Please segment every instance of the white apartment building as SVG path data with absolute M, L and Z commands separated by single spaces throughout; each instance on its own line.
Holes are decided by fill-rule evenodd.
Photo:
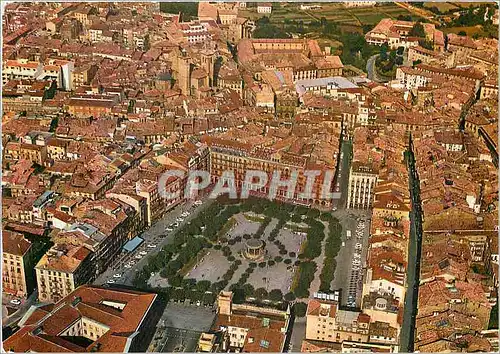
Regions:
M 373 194 L 378 175 L 376 171 L 371 166 L 363 164 L 357 161 L 354 161 L 351 166 L 349 179 L 348 196 L 347 207 L 350 209 L 366 209 L 370 208 L 373 202 Z

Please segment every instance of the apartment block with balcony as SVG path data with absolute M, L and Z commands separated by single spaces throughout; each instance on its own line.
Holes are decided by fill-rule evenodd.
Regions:
M 351 209 L 369 209 L 372 205 L 374 191 L 378 176 L 378 172 L 370 165 L 354 161 L 351 166 L 349 178 L 348 194 L 347 207 Z
M 74 246 L 67 244 L 59 244 L 52 247 L 41 259 L 38 263 L 35 268 L 39 299 L 42 302 L 57 302 L 72 292 L 80 285 L 87 283 L 92 280 L 93 270 L 93 266 L 91 262 L 91 251 L 83 246 Z
M 34 288 L 35 284 L 33 270 L 35 253 L 31 242 L 25 238 L 22 234 L 6 230 L 2 230 L 2 257 L 3 261 L 2 272 L 2 281 L 3 293 L 13 295 L 17 297 L 27 298 Z
M 369 337 L 369 332 L 370 316 L 358 311 L 348 311 L 340 309 L 338 302 L 326 300 L 310 299 L 308 305 L 307 311 L 306 334 L 305 339 L 308 340 L 341 343 L 345 341 L 367 342 Z

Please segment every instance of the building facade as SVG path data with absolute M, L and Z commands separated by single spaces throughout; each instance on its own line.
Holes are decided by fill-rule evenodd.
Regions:
M 75 246 L 59 244 L 52 247 L 41 259 L 38 263 L 35 268 L 39 299 L 42 302 L 57 302 L 72 292 L 80 285 L 90 282 L 94 273 L 91 261 L 91 252 L 86 248 L 82 246 Z
M 378 173 L 370 166 L 355 161 L 352 164 L 350 171 L 348 193 L 347 207 L 353 209 L 366 209 L 370 208 L 373 202 L 373 198 L 374 188 L 377 181 Z
M 33 252 L 32 243 L 28 240 L 24 238 L 22 234 L 5 230 L 2 230 L 2 257 L 3 261 L 2 274 L 2 282 L 3 292 L 18 297 L 26 298 L 30 294 L 34 287 L 33 271 L 32 266 L 32 258 Z

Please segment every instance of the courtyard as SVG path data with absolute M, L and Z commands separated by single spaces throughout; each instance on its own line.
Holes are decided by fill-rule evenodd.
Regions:
M 226 291 L 232 285 L 237 284 L 243 274 L 249 274 L 246 284 L 250 284 L 254 289 L 263 288 L 267 291 L 278 289 L 284 294 L 290 291 L 295 269 L 294 263 L 297 261 L 301 246 L 305 240 L 305 236 L 292 231 L 285 227 L 279 228 L 275 242 L 268 241 L 271 233 L 278 225 L 279 219 L 271 218 L 269 224 L 264 228 L 262 236 L 258 239 L 254 237 L 257 233 L 262 223 L 266 220 L 264 215 L 259 215 L 243 213 L 232 216 L 236 223 L 233 227 L 224 237 L 228 240 L 227 246 L 232 257 L 236 260 L 240 260 L 241 264 L 226 287 Z M 211 250 L 196 263 L 186 277 L 197 281 L 206 280 L 212 282 L 220 281 L 222 277 L 228 270 L 230 266 L 228 259 L 221 250 Z M 245 255 L 247 244 L 261 244 L 262 253 L 254 259 L 250 258 Z M 285 254 L 281 249 L 287 250 Z M 279 244 L 283 245 L 280 250 Z

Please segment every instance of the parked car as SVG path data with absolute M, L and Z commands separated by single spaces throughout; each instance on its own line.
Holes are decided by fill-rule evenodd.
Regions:
M 361 250 L 362 248 L 362 244 L 360 243 L 356 243 L 355 246 L 356 251 L 357 250 Z
M 14 299 L 10 300 L 10 303 L 16 305 L 20 305 L 21 303 L 21 301 L 17 299 Z
M 119 273 L 117 273 L 112 276 L 115 278 L 120 278 L 123 276 Z
M 165 230 L 165 231 L 170 232 L 174 231 L 173 230 L 171 227 L 167 227 Z
M 115 280 L 114 279 L 110 279 L 106 282 L 109 284 L 111 284 L 115 283 Z
M 203 204 L 204 203 L 200 200 L 197 200 L 193 203 L 198 206 L 199 206 Z
M 171 225 L 175 228 L 176 228 L 180 225 L 178 224 L 180 223 L 176 222 Z
M 139 253 L 142 257 L 143 256 L 147 255 L 147 252 L 146 251 L 142 251 Z
M 154 244 L 148 244 L 147 247 L 150 248 L 155 248 L 158 247 Z
M 128 269 L 132 268 L 133 267 L 129 264 L 126 264 L 124 267 Z
M 184 221 L 184 218 L 180 217 L 179 217 L 175 220 L 180 223 Z
M 142 259 L 142 256 L 139 254 L 134 257 L 139 260 Z

